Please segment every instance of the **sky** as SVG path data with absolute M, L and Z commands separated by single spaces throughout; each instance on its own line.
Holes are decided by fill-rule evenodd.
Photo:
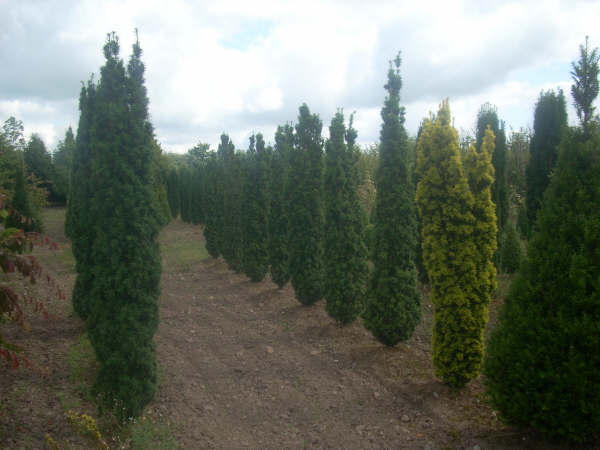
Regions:
M 128 61 L 137 27 L 145 65 L 151 117 L 158 140 L 165 151 L 182 153 L 202 141 L 216 149 L 222 131 L 229 134 L 237 148 L 247 148 L 249 135 L 260 132 L 272 143 L 277 125 L 296 121 L 300 104 L 304 103 L 323 120 L 323 137 L 327 138 L 330 121 L 340 107 L 348 117 L 353 111 L 360 145 L 378 143 L 388 64 L 401 51 L 401 103 L 406 109 L 406 128 L 414 136 L 420 123 L 444 98 L 449 98 L 455 126 L 461 134 L 472 132 L 480 106 L 487 101 L 497 106 L 499 118 L 510 128 L 532 127 L 534 107 L 541 90 L 563 88 L 569 107 L 569 121 L 577 123 L 570 93 L 572 62 L 577 60 L 580 46 L 588 35 L 592 47 L 600 46 L 600 2 L 596 0 L 532 1 L 471 0 L 457 1 L 318 0 L 188 1 L 179 0 L 67 1 L 0 0 L 0 123 L 12 116 L 23 121 L 26 137 L 35 132 L 42 136 L 49 150 L 54 149 L 70 124 L 76 132 L 78 120 L 78 97 L 82 81 L 98 75 L 104 60 L 102 49 L 108 32 L 115 31 L 121 42 L 121 56 Z

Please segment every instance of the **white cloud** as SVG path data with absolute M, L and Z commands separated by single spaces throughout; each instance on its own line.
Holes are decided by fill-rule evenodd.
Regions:
M 222 131 L 229 132 L 237 147 L 246 147 L 249 134 L 262 131 L 267 142 L 272 141 L 276 126 L 296 119 L 299 104 L 304 102 L 322 118 L 325 137 L 329 123 L 337 108 L 343 107 L 347 115 L 356 109 L 355 123 L 361 144 L 378 140 L 387 66 L 398 50 L 402 50 L 403 102 L 406 106 L 408 132 L 415 133 L 422 118 L 444 98 L 449 96 L 457 127 L 471 129 L 480 105 L 487 101 L 497 105 L 500 117 L 514 127 L 531 124 L 534 104 L 540 90 L 561 85 L 569 97 L 570 74 L 544 70 L 550 67 L 564 68 L 578 56 L 578 46 L 588 34 L 593 45 L 600 46 L 600 29 L 596 26 L 600 11 L 598 2 L 557 0 L 544 2 L 502 1 L 485 2 L 466 0 L 461 2 L 335 1 L 277 1 L 273 0 L 208 2 L 143 0 L 69 2 L 57 0 L 50 2 L 16 2 L 6 5 L 0 20 L 0 64 L 11 69 L 0 73 L 0 119 L 13 115 L 22 120 L 27 129 L 43 130 L 50 148 L 59 140 L 70 122 L 76 128 L 79 85 L 103 64 L 102 47 L 106 33 L 115 30 L 120 38 L 123 58 L 128 59 L 134 38 L 133 29 L 138 27 L 145 60 L 151 114 L 159 140 L 167 150 L 184 151 L 200 140 L 216 146 Z

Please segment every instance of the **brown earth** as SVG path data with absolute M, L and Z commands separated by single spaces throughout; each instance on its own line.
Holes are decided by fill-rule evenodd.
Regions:
M 157 398 L 148 408 L 148 415 L 174 424 L 172 432 L 184 448 L 248 448 L 252 449 L 309 448 L 469 449 L 478 446 L 483 449 L 563 448 L 543 441 L 530 432 L 504 426 L 485 401 L 480 379 L 456 393 L 434 378 L 430 352 L 432 306 L 424 296 L 422 322 L 411 340 L 392 349 L 381 346 L 359 323 L 344 327 L 337 326 L 325 313 L 322 303 L 307 308 L 298 303 L 290 286 L 280 290 L 271 282 L 251 283 L 245 276 L 229 271 L 222 260 L 206 259 L 164 266 L 160 306 L 161 322 L 155 338 L 158 350 L 160 384 Z M 44 448 L 44 433 L 75 447 L 86 445 L 67 424 L 63 413 L 72 405 L 81 412 L 96 413 L 81 387 L 74 386 L 68 368 L 67 354 L 84 330 L 82 323 L 73 317 L 69 303 L 53 302 L 54 320 L 33 319 L 31 332 L 13 329 L 6 336 L 22 343 L 31 359 L 49 373 L 42 377 L 35 371 L 0 366 L 0 446 L 4 448 Z M 174 221 L 162 233 L 163 246 L 202 241 L 201 228 Z M 75 277 L 62 260 L 45 250 L 38 252 L 48 271 L 69 293 Z M 68 245 L 59 222 L 47 224 L 48 234 L 64 245 Z

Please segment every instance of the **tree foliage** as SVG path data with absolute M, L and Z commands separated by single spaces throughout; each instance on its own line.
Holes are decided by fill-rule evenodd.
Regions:
M 495 232 L 488 195 L 493 169 L 489 164 L 491 141 L 492 135 L 488 134 L 485 143 L 478 151 L 472 148 L 468 169 L 470 176 L 468 180 L 462 165 L 457 132 L 451 125 L 448 101 L 441 103 L 437 116 L 425 120 L 418 143 L 418 155 L 417 168 L 420 178 L 417 188 L 417 202 L 422 220 L 423 256 L 432 288 L 431 298 L 435 308 L 433 332 L 433 359 L 437 376 L 452 386 L 460 387 L 479 374 L 483 355 L 483 331 L 487 317 L 487 305 L 493 285 L 492 268 L 487 257 L 496 248 L 489 240 L 491 232 Z M 472 193 L 469 180 L 474 189 Z
M 400 341 L 410 338 L 421 317 L 420 294 L 417 288 L 417 275 L 415 263 L 417 239 L 417 222 L 414 198 L 415 190 L 409 165 L 408 142 L 404 124 L 404 108 L 400 107 L 400 92 L 402 81 L 399 71 L 401 61 L 399 53 L 388 71 L 387 94 L 381 113 L 383 122 L 380 135 L 379 164 L 375 181 L 376 191 L 374 229 L 375 239 L 373 257 L 374 268 L 370 283 L 364 320 L 365 325 L 379 341 L 389 346 L 394 346 Z
M 347 130 L 345 126 L 343 113 L 339 110 L 332 120 L 330 127 L 330 137 L 326 146 L 324 195 L 325 211 L 324 264 L 325 268 L 324 285 L 324 295 L 327 313 L 339 323 L 346 324 L 355 320 L 363 310 L 369 270 L 367 263 L 367 251 L 364 241 L 364 228 L 365 218 L 359 200 L 359 181 L 357 164 L 359 156 L 355 143 L 357 134 L 352 125 L 352 116 Z
M 53 174 L 53 184 L 55 199 L 59 204 L 66 204 L 69 191 L 69 181 L 71 166 L 76 145 L 75 137 L 71 127 L 69 126 L 65 133 L 64 139 L 58 143 L 57 149 L 55 151 L 52 156 Z
M 245 179 L 243 209 L 244 213 L 242 222 L 243 232 L 243 265 L 244 273 L 254 282 L 262 281 L 268 272 L 269 266 L 269 215 L 270 197 L 269 174 L 269 153 L 265 146 L 264 137 L 260 133 L 255 136 L 255 151 L 247 153 L 246 160 L 247 175 Z
M 292 206 L 288 201 L 288 192 L 294 188 L 288 182 L 290 158 L 294 143 L 294 129 L 292 125 L 278 126 L 275 136 L 275 146 L 271 161 L 271 195 L 269 225 L 269 258 L 271 279 L 281 288 L 290 280 L 289 262 L 289 237 L 288 233 L 290 210 Z
M 587 130 L 593 117 L 594 109 L 593 102 L 598 95 L 600 87 L 598 78 L 600 73 L 600 54 L 597 47 L 590 51 L 587 35 L 584 46 L 580 44 L 580 57 L 578 61 L 572 63 L 572 71 L 571 73 L 574 83 L 571 88 L 571 92 L 574 100 L 574 104 L 578 116 L 584 129 Z
M 223 165 L 222 157 L 218 157 L 213 151 L 207 162 L 205 184 L 206 206 L 206 217 L 204 231 L 204 235 L 206 243 L 206 248 L 209 254 L 214 258 L 218 258 L 222 251 L 221 236 L 223 228 L 223 217 L 224 213 L 223 196 Z
M 289 218 L 289 246 L 291 282 L 297 298 L 302 304 L 311 305 L 323 297 L 323 210 L 322 195 L 323 173 L 323 144 L 321 136 L 322 123 L 318 115 L 311 114 L 307 105 L 303 104 L 299 109 L 298 122 L 295 127 L 296 132 L 294 148 L 290 156 L 290 168 L 288 184 Z
M 162 219 L 152 182 L 153 146 L 153 131 L 148 112 L 148 99 L 144 82 L 144 65 L 141 60 L 141 49 L 137 40 L 126 70 L 120 55 L 118 39 L 113 34 L 108 36 L 104 49 L 105 64 L 101 69 L 101 77 L 95 92 L 88 143 L 90 176 L 87 213 L 93 232 L 93 239 L 88 243 L 91 257 L 85 263 L 85 275 L 89 287 L 86 302 L 88 334 L 100 365 L 93 391 L 102 407 L 113 409 L 120 419 L 139 415 L 156 392 L 156 359 L 153 339 L 158 323 L 158 301 L 161 264 L 157 238 Z
M 527 253 L 501 312 L 500 323 L 490 338 L 485 368 L 487 390 L 493 404 L 508 422 L 533 427 L 551 436 L 576 441 L 590 440 L 596 442 L 600 428 L 600 334 L 597 327 L 600 322 L 600 292 L 598 278 L 600 271 L 600 137 L 597 130 L 590 135 L 581 130 L 568 130 L 560 144 L 558 162 L 538 215 L 537 227 L 529 243 Z
M 507 221 L 509 213 L 509 202 L 506 175 L 507 161 L 507 152 L 505 128 L 504 123 L 499 120 L 497 112 L 497 108 L 489 103 L 484 103 L 478 112 L 477 121 L 476 146 L 480 150 L 488 125 L 495 136 L 495 144 L 494 151 L 492 155 L 492 162 L 494 169 L 494 174 L 495 178 L 492 187 L 492 199 L 495 205 L 499 231 L 502 231 Z
M 94 120 L 96 96 L 96 86 L 91 78 L 87 84 L 82 86 L 79 99 L 79 106 L 80 114 L 75 149 L 71 169 L 71 183 L 67 206 L 65 225 L 65 232 L 72 242 L 72 251 L 76 261 L 76 268 L 77 276 L 72 293 L 72 299 L 73 309 L 80 318 L 87 319 L 89 312 L 89 300 L 88 296 L 93 278 L 92 247 L 95 237 L 94 221 L 90 207 L 94 195 L 90 183 L 92 171 L 91 147 L 92 141 L 92 125 Z
M 533 135 L 531 141 L 530 159 L 526 169 L 527 196 L 526 197 L 527 215 L 529 227 L 535 225 L 537 213 L 540 207 L 544 193 L 549 183 L 551 173 L 556 163 L 558 152 L 558 147 L 567 124 L 566 102 L 562 90 L 558 88 L 557 92 L 551 91 L 542 91 L 535 106 Z
M 221 134 L 221 143 L 217 152 L 222 155 L 223 161 L 223 177 L 224 181 L 223 198 L 223 222 L 222 239 L 219 243 L 219 247 L 224 258 L 227 263 L 229 268 L 237 272 L 243 272 L 242 261 L 243 240 L 242 221 L 242 216 L 241 212 L 242 204 L 244 180 L 243 176 L 242 155 L 236 154 L 234 145 L 226 134 Z

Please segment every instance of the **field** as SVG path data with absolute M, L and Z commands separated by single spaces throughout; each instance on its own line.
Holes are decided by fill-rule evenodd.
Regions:
M 472 449 L 562 448 L 539 439 L 534 433 L 505 426 L 485 401 L 481 380 L 476 380 L 460 391 L 453 391 L 434 378 L 430 352 L 432 306 L 424 295 L 423 319 L 412 339 L 391 349 L 379 345 L 359 323 L 342 328 L 328 318 L 321 303 L 307 308 L 295 300 L 291 286 L 280 290 L 271 282 L 252 283 L 244 276 L 229 271 L 223 261 L 209 258 L 204 248 L 201 227 L 173 221 L 161 233 L 163 272 L 159 330 L 155 337 L 159 364 L 159 392 L 142 419 L 120 427 L 107 414 L 99 418 L 89 393 L 96 365 L 83 325 L 73 314 L 69 302 L 54 301 L 49 308 L 56 317 L 47 321 L 32 314 L 31 332 L 11 328 L 5 336 L 22 345 L 39 370 L 1 368 L 0 401 L 0 448 L 44 448 L 46 433 L 63 448 L 90 448 L 98 443 L 89 431 L 70 424 L 67 416 L 82 412 L 96 418 L 104 441 L 112 448 L 340 448 Z M 59 251 L 35 250 L 50 275 L 70 293 L 75 278 L 74 261 L 62 229 L 64 217 L 63 209 L 47 210 L 45 220 L 48 235 L 60 244 Z M 47 288 L 46 283 L 26 287 L 41 296 Z M 499 298 L 506 292 L 508 279 L 500 278 Z M 492 325 L 495 321 L 496 303 L 492 308 Z

